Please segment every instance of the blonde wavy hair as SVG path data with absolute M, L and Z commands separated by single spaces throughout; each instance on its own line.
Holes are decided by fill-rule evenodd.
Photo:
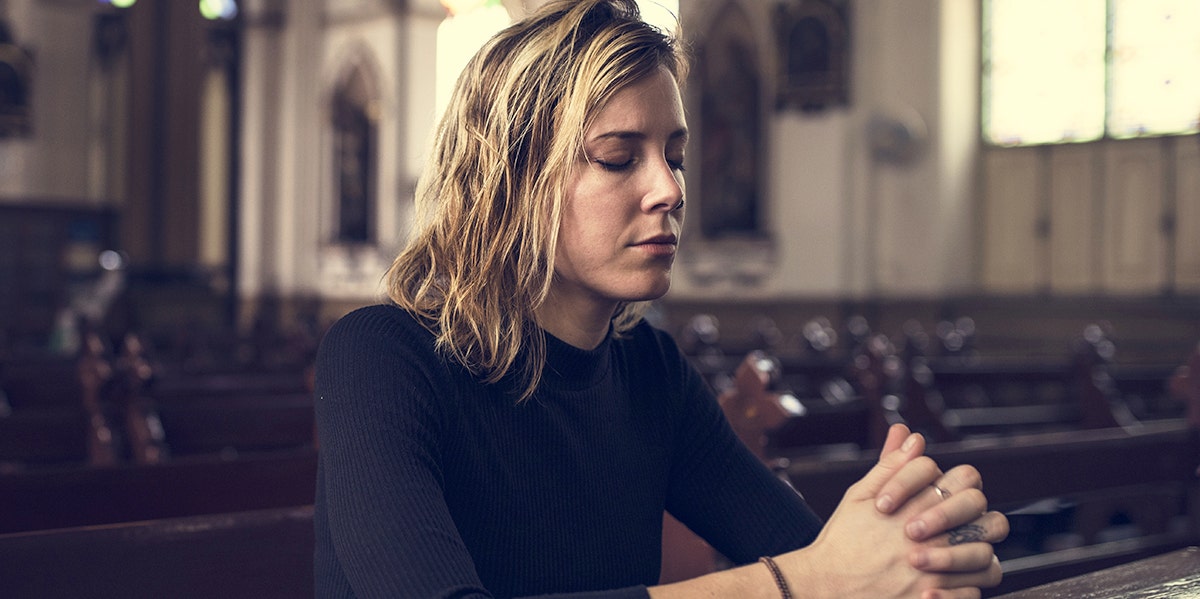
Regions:
M 552 0 L 527 18 L 498 33 L 469 62 L 457 82 L 447 111 L 438 127 L 430 160 L 416 188 L 418 221 L 414 235 L 385 275 L 389 299 L 421 318 L 436 336 L 437 349 L 491 385 L 511 374 L 519 376 L 520 402 L 528 398 L 538 386 L 546 358 L 545 340 L 535 323 L 535 312 L 547 297 L 554 275 L 555 251 L 565 197 L 565 186 L 579 157 L 587 128 L 597 113 L 617 91 L 665 66 L 681 87 L 688 67 L 676 31 L 672 37 L 642 21 L 635 0 Z M 613 315 L 613 331 L 628 331 L 642 316 L 643 304 L 622 304 Z

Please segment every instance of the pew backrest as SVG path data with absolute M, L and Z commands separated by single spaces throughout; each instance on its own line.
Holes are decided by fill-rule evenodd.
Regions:
M 160 464 L 119 466 L 106 468 L 84 467 L 28 471 L 0 475 L 0 533 L 101 524 L 302 505 L 311 503 L 315 495 L 317 456 L 314 448 L 227 460 L 218 458 L 180 459 Z
M 55 597 L 144 597 L 257 599 L 313 597 L 313 512 L 311 506 L 285 508 L 0 535 L 0 596 L 12 599 Z

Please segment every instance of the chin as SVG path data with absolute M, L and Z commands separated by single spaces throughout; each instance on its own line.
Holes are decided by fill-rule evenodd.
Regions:
M 638 291 L 630 293 L 625 301 L 629 301 L 633 302 L 640 301 L 650 301 L 658 299 L 665 295 L 669 290 L 671 281 L 669 275 L 659 280 L 651 282 L 644 286 Z

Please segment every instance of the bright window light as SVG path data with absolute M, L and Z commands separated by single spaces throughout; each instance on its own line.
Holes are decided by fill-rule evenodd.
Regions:
M 983 17 L 982 124 L 984 141 L 998 145 L 1025 145 L 1090 141 L 1106 136 L 1116 138 L 1200 132 L 1200 34 L 1200 2 L 1190 0 L 985 0 Z
M 457 78 L 470 59 L 490 37 L 511 23 L 511 17 L 499 0 L 485 0 L 444 2 L 451 14 L 438 26 L 436 56 L 436 87 L 435 92 L 436 114 L 440 116 L 444 113 Z
M 1108 127 L 1111 136 L 1119 137 L 1200 131 L 1200 2 L 1193 0 L 1113 0 L 1112 59 L 1111 73 L 1112 85 Z
M 1104 3 L 1091 0 L 992 0 L 985 15 L 984 88 L 984 133 L 988 142 L 1004 145 L 1021 145 L 1056 142 L 1093 140 L 1103 135 L 1105 108 L 1105 65 L 1104 58 L 1106 17 Z

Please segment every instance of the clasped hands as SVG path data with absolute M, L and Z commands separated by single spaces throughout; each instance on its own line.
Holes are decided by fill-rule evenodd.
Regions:
M 971 466 L 959 466 L 943 473 L 932 459 L 924 455 L 925 443 L 921 435 L 912 433 L 903 425 L 891 426 L 879 461 L 862 479 L 850 487 L 817 539 L 808 547 L 775 558 L 797 589 L 801 583 L 813 596 L 866 597 L 978 598 L 982 587 L 996 586 L 1001 579 L 1001 568 L 991 545 L 1006 538 L 1009 530 L 1007 519 L 1000 513 L 988 510 L 979 472 Z

